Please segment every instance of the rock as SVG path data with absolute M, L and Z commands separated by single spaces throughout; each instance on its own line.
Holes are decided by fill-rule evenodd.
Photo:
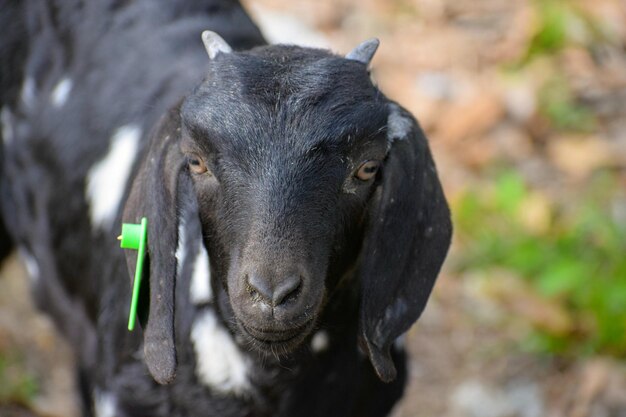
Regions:
M 470 380 L 461 384 L 454 392 L 451 399 L 454 409 L 460 416 L 469 417 L 509 417 L 511 411 L 501 393 L 492 388 L 487 386 L 480 382 L 475 380 Z
M 535 382 L 513 382 L 502 388 L 491 386 L 477 380 L 468 380 L 459 385 L 453 394 L 451 400 L 453 408 L 457 415 L 465 417 L 541 417 L 545 414 L 542 394 Z
M 486 139 L 495 150 L 498 157 L 503 157 L 508 160 L 521 162 L 527 160 L 533 153 L 533 146 L 532 139 L 525 130 L 517 127 L 511 123 L 501 123 L 487 134 Z
M 426 71 L 419 74 L 416 78 L 416 87 L 419 93 L 432 100 L 451 101 L 455 94 L 454 88 L 455 90 L 454 82 L 450 75 L 441 71 Z
M 504 95 L 504 102 L 508 115 L 516 122 L 523 124 L 527 123 L 536 112 L 537 106 L 536 89 L 532 82 L 527 79 L 522 80 L 517 80 L 505 86 Z

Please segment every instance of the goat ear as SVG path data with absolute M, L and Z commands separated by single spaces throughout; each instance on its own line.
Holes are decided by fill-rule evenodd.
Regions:
M 387 131 L 390 147 L 382 172 L 382 183 L 372 197 L 368 229 L 365 238 L 360 267 L 362 294 L 360 314 L 360 337 L 372 364 L 381 380 L 388 382 L 396 378 L 396 370 L 390 355 L 391 344 L 418 319 L 425 306 L 450 244 L 452 229 L 450 214 L 426 139 L 417 123 L 409 113 L 395 104 L 390 104 Z
M 125 208 L 123 216 L 124 222 L 138 223 L 141 217 L 148 217 L 148 267 L 144 274 L 144 283 L 148 278 L 150 292 L 148 317 L 144 332 L 144 349 L 145 361 L 150 372 L 156 381 L 161 384 L 169 383 L 174 379 L 177 365 L 174 326 L 174 297 L 177 263 L 175 256 L 178 240 L 179 201 L 182 195 L 193 193 L 190 178 L 185 168 L 185 160 L 178 146 L 180 131 L 180 117 L 176 108 L 163 117 L 150 138 L 148 153 L 134 180 Z M 135 268 L 136 252 L 127 251 L 127 263 L 131 277 Z

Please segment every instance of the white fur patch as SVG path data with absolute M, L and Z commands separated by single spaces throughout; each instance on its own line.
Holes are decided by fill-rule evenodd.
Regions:
M 51 94 L 51 102 L 54 107 L 59 107 L 63 106 L 66 102 L 73 86 L 72 80 L 66 77 L 65 77 L 56 85 Z
M 117 417 L 117 401 L 113 394 L 108 392 L 102 392 L 97 389 L 94 396 L 95 405 L 94 403 L 95 417 Z
M 207 303 L 212 301 L 211 276 L 210 271 L 209 256 L 201 240 L 200 239 L 198 253 L 194 262 L 190 290 L 190 298 L 193 304 L 198 304 Z
M 230 334 L 219 322 L 213 311 L 206 309 L 194 322 L 191 333 L 191 337 L 196 355 L 196 374 L 201 381 L 209 387 L 220 393 L 229 394 L 245 395 L 249 388 L 249 381 L 247 375 L 247 359 L 241 352 Z
M 388 116 L 387 125 L 387 138 L 389 143 L 393 143 L 394 141 L 399 139 L 401 140 L 405 138 L 410 132 L 412 128 L 412 123 L 411 119 L 401 114 L 400 109 L 395 105 L 390 105 L 390 111 Z
M 2 126 L 2 139 L 5 144 L 9 144 L 12 142 L 14 134 L 13 125 L 13 116 L 11 112 L 7 106 L 3 106 L 0 112 L 0 122 Z
M 212 302 L 212 292 L 210 280 L 211 278 L 209 266 L 209 259 L 208 254 L 201 240 L 198 240 L 198 251 L 192 267 L 192 275 L 190 285 L 190 300 L 195 305 Z M 177 261 L 177 275 L 181 276 L 183 267 L 187 259 L 188 254 L 186 249 L 188 242 L 185 221 L 181 219 L 178 229 L 178 242 L 175 254 Z
M 27 77 L 24 81 L 22 87 L 20 95 L 22 101 L 27 109 L 31 109 L 35 106 L 36 85 L 34 79 L 31 77 Z
M 136 156 L 141 135 L 141 129 L 135 125 L 126 125 L 117 129 L 112 137 L 108 154 L 94 165 L 88 173 L 86 185 L 86 195 L 90 205 L 90 214 L 93 227 L 109 228 L 116 217 L 121 200 Z
M 18 250 L 20 257 L 24 263 L 28 274 L 32 282 L 37 282 L 40 278 L 40 268 L 37 260 L 25 247 L 20 247 Z
M 177 247 L 175 253 L 175 257 L 177 260 L 177 276 L 181 276 L 183 266 L 187 256 L 186 245 L 187 247 L 187 240 L 185 228 L 185 220 L 181 217 L 179 222 L 178 231 L 178 238 Z
M 329 342 L 330 342 L 328 333 L 323 330 L 319 330 L 313 337 L 311 341 L 311 347 L 314 353 L 320 353 L 327 350 L 329 346 Z

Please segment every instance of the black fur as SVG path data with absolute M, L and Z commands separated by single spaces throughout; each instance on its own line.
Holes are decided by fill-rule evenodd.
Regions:
M 236 1 L 54 1 L 30 0 L 0 11 L 0 21 L 22 22 L 0 41 L 3 68 L 11 68 L 2 82 L 2 101 L 14 135 L 0 154 L 2 213 L 10 240 L 37 264 L 41 275 L 32 288 L 39 306 L 52 317 L 77 351 L 81 391 L 86 403 L 98 403 L 106 395 L 113 399 L 119 416 L 385 416 L 402 394 L 406 377 L 405 353 L 394 342 L 421 314 L 448 249 L 451 231 L 449 213 L 425 138 L 414 118 L 372 86 L 365 64 L 320 50 L 290 46 L 265 46 L 260 33 Z M 85 191 L 90 169 L 107 154 L 111 134 L 126 123 L 140 127 L 145 134 L 120 209 L 111 225 L 92 226 Z M 246 359 L 245 392 L 222 390 L 203 381 L 191 336 L 196 322 L 210 312 Z M 141 328 L 130 334 L 125 328 L 130 292 L 128 275 L 134 271 L 136 252 L 120 250 L 115 239 L 122 220 L 137 223 L 142 216 L 149 217 L 148 256 L 140 313 Z M 201 305 L 189 297 L 195 256 L 206 247 L 209 256 L 213 298 Z M 219 54 L 210 61 L 199 42 L 203 29 L 218 31 L 237 52 Z M 64 76 L 73 81 L 70 97 L 62 106 L 50 104 L 51 92 Z M 356 178 L 362 162 L 379 160 L 381 168 L 373 178 Z M 318 330 L 328 334 L 328 346 L 316 352 L 309 347 Z M 177 250 L 188 254 L 181 264 L 174 256 Z M 32 79 L 33 95 L 21 87 Z

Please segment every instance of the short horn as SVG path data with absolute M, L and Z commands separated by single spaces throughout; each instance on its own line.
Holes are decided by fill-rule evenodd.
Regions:
M 366 65 L 369 65 L 380 43 L 380 42 L 377 38 L 373 38 L 363 42 L 346 55 L 346 59 L 354 60 L 362 63 Z
M 232 48 L 228 45 L 224 39 L 216 33 L 212 31 L 207 30 L 203 31 L 201 36 L 205 47 L 210 59 L 214 59 L 218 53 L 228 53 L 232 52 Z

